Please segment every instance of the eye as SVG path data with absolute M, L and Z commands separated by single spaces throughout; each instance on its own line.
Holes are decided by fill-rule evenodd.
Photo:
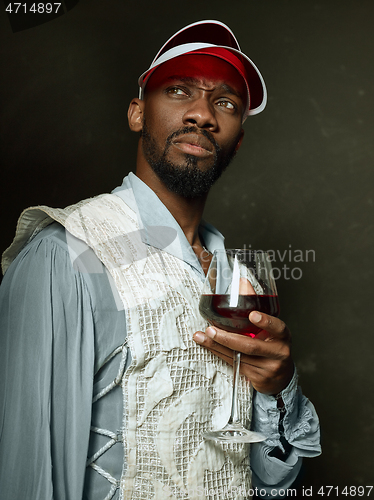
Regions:
M 174 86 L 166 89 L 166 93 L 170 95 L 181 96 L 186 96 L 188 95 L 187 91 L 178 86 Z
M 237 109 L 235 104 L 231 101 L 224 99 L 222 99 L 217 102 L 217 104 L 218 106 L 223 107 L 229 110 L 235 110 Z

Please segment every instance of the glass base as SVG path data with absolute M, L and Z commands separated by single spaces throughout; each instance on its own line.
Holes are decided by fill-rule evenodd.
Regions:
M 239 443 L 251 443 L 264 441 L 266 438 L 265 436 L 259 433 L 247 430 L 239 423 L 235 424 L 227 424 L 222 430 L 208 432 L 203 434 L 203 437 L 207 440 L 218 442 Z

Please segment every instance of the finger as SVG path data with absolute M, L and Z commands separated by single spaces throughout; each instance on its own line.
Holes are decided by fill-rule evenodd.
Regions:
M 274 335 L 279 338 L 283 338 L 290 339 L 291 336 L 287 326 L 285 324 L 281 319 L 256 311 L 252 311 L 249 315 L 249 320 L 254 324 L 265 331 Z
M 253 338 L 243 335 L 229 332 L 210 326 L 205 332 L 205 336 L 214 341 L 214 343 L 249 356 L 259 356 L 267 358 L 280 359 L 286 358 L 290 356 L 290 342 L 288 338 L 285 341 L 280 335 L 266 338 L 265 341 L 258 338 L 257 337 Z M 218 346 L 214 346 L 205 339 L 204 345 L 215 349 L 216 350 L 220 350 Z
M 193 337 L 196 343 L 204 347 L 214 354 L 218 356 L 232 366 L 233 362 L 233 356 L 234 350 L 224 346 L 216 342 L 200 331 L 195 333 Z M 245 376 L 249 376 L 248 368 L 249 369 L 263 370 L 263 365 L 262 358 L 255 356 L 248 357 L 242 353 L 241 359 L 243 363 L 243 367 L 247 367 L 247 370 L 241 370 Z
M 214 352 L 222 354 L 225 358 L 232 358 L 232 351 L 235 351 L 252 356 L 264 356 L 268 355 L 269 349 L 264 350 L 263 341 L 256 341 L 256 339 L 242 335 L 229 332 L 213 327 L 208 327 L 205 333 L 201 332 L 196 332 L 193 338 L 196 342 Z
M 241 352 L 242 355 L 241 358 L 243 364 L 261 369 L 266 368 L 267 362 L 266 358 L 262 356 L 250 355 L 246 354 L 238 349 L 232 349 L 225 346 L 216 342 L 210 338 L 202 332 L 196 332 L 193 337 L 193 338 L 198 344 L 203 346 L 218 356 L 226 361 L 230 364 L 232 364 L 234 351 Z
M 226 331 L 215 327 L 210 326 L 206 329 L 205 334 L 206 336 L 217 344 L 224 346 L 229 349 L 243 353 L 256 355 L 256 344 L 251 337 L 239 334 Z
M 233 353 L 232 349 L 216 342 L 211 338 L 204 333 L 200 331 L 194 334 L 193 337 L 196 343 L 203 346 L 223 359 L 227 361 L 232 363 Z

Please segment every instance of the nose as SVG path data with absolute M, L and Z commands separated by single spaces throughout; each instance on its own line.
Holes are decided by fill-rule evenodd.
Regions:
M 202 96 L 189 103 L 189 107 L 185 112 L 183 117 L 183 121 L 185 125 L 195 125 L 200 128 L 205 129 L 212 131 L 216 129 L 218 125 L 214 111 L 214 107 L 205 96 Z

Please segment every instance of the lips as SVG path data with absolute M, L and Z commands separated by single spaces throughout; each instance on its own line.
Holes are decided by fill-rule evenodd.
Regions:
M 208 157 L 213 154 L 214 148 L 211 142 L 205 137 L 201 135 L 193 133 L 189 133 L 176 137 L 172 142 L 173 145 L 185 153 L 190 154 L 201 157 Z

